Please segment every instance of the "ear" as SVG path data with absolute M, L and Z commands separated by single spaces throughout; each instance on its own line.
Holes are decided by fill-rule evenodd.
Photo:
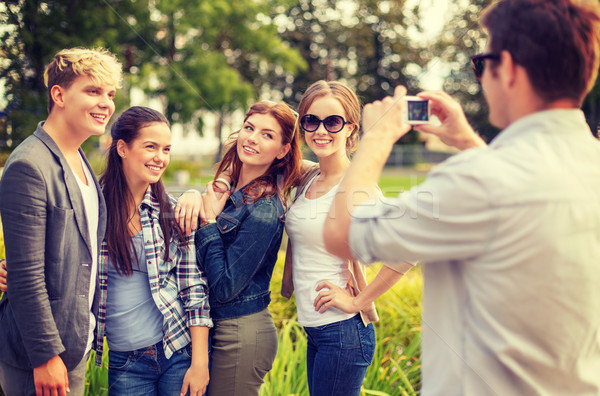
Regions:
M 287 155 L 291 148 L 291 144 L 289 143 L 282 146 L 282 147 L 279 154 L 277 155 L 277 159 L 281 159 L 285 157 Z
M 346 139 L 347 139 L 351 136 L 354 131 L 358 126 L 354 123 L 350 124 L 347 124 L 348 126 L 346 134 Z
M 60 108 L 64 108 L 65 107 L 64 96 L 64 90 L 61 86 L 57 85 L 54 85 L 50 90 L 50 94 L 51 98 L 54 102 L 54 105 Z
M 506 87 L 512 87 L 515 83 L 517 75 L 517 66 L 511 54 L 508 51 L 504 50 L 500 54 L 500 64 L 497 69 L 502 82 Z
M 125 141 L 121 139 L 120 138 L 117 142 L 117 154 L 123 158 L 126 156 L 127 152 L 127 145 Z

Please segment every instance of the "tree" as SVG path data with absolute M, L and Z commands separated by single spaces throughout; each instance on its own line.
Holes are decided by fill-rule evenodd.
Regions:
M 141 82 L 148 95 L 161 97 L 165 103 L 166 114 L 173 121 L 192 124 L 201 130 L 202 126 L 199 110 L 208 110 L 216 113 L 218 117 L 216 134 L 221 142 L 223 122 L 226 115 L 237 109 L 244 109 L 250 100 L 257 98 L 263 77 L 276 67 L 293 74 L 306 65 L 297 52 L 289 48 L 276 34 L 276 28 L 266 16 L 271 6 L 270 1 L 240 0 L 234 3 L 220 0 L 190 2 L 182 0 L 158 0 L 153 5 L 159 34 L 155 39 L 156 53 L 151 62 L 143 65 Z
M 276 27 L 266 17 L 274 0 L 241 0 L 234 3 L 223 0 L 138 0 L 134 1 L 106 0 L 99 2 L 84 0 L 9 0 L 0 12 L 0 22 L 9 27 L 1 36 L 0 53 L 5 54 L 7 61 L 0 65 L 0 78 L 4 78 L 8 100 L 7 113 L 16 144 L 33 131 L 37 122 L 45 117 L 46 97 L 42 76 L 45 65 L 59 49 L 76 46 L 103 46 L 109 49 L 123 60 L 127 86 L 121 92 L 119 107 L 127 106 L 129 102 L 127 87 L 133 85 L 143 87 L 147 94 L 161 98 L 166 116 L 172 121 L 191 124 L 201 129 L 202 123 L 198 110 L 206 109 L 223 115 L 246 106 L 248 101 L 257 97 L 260 78 L 276 67 L 292 74 L 306 65 L 297 53 L 276 36 Z
M 55 1 L 27 0 L 7 0 L 0 12 L 0 24 L 5 26 L 5 30 L 0 34 L 0 52 L 4 58 L 0 65 L 0 79 L 4 79 L 8 104 L 5 110 L 7 114 L 7 122 L 10 126 L 11 136 L 6 136 L 7 130 L 3 130 L 5 140 L 12 139 L 14 146 L 33 132 L 37 123 L 46 117 L 47 97 L 43 76 L 45 66 L 61 48 L 79 46 L 106 47 L 118 54 L 122 54 L 123 46 L 118 44 L 119 33 L 130 28 L 117 15 L 130 15 L 132 4 L 115 0 L 107 0 L 103 2 L 54 0 Z
M 498 129 L 490 125 L 488 119 L 488 109 L 479 84 L 472 71 L 470 57 L 482 51 L 481 45 L 485 38 L 479 26 L 479 17 L 483 8 L 490 4 L 493 0 L 472 0 L 468 2 L 461 2 L 452 3 L 450 11 L 453 16 L 441 33 L 438 41 L 435 45 L 435 50 L 440 56 L 441 61 L 447 65 L 450 71 L 444 82 L 443 89 L 460 102 L 471 125 L 486 141 L 490 140 L 498 133 Z
M 423 54 L 423 49 L 413 44 L 407 32 L 409 27 L 419 19 L 415 16 L 418 9 L 406 9 L 404 0 L 392 0 L 386 1 L 364 0 L 349 1 L 331 0 L 313 1 L 301 0 L 287 8 L 280 9 L 275 17 L 280 21 L 280 34 L 294 48 L 298 49 L 308 64 L 308 68 L 293 79 L 287 78 L 284 82 L 280 82 L 285 99 L 294 104 L 298 103 L 305 89 L 312 83 L 320 79 L 331 80 L 337 79 L 344 80 L 355 89 L 364 102 L 369 102 L 391 93 L 396 85 L 402 84 L 414 89 L 418 86 L 415 69 L 411 71 L 409 65 L 414 66 L 419 70 L 431 54 Z

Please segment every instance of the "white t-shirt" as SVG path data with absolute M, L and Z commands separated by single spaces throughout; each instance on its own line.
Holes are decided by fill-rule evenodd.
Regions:
M 434 168 L 425 182 L 394 199 L 372 202 L 353 212 L 349 241 L 354 254 L 366 261 L 422 260 L 424 279 L 422 330 L 422 395 L 470 395 L 600 395 L 600 143 L 592 135 L 581 110 L 549 110 L 523 117 L 501 132 L 488 147 L 465 150 Z
M 99 218 L 99 203 L 98 192 L 91 173 L 80 154 L 81 163 L 88 183 L 87 185 L 76 176 L 75 176 L 82 195 L 88 227 L 88 232 L 90 237 L 92 258 L 90 279 L 89 300 L 89 307 L 91 312 L 96 283 L 98 259 L 98 251 L 97 234 Z M 95 317 L 92 312 L 90 315 L 90 325 L 86 353 L 91 350 L 94 336 L 95 322 Z
M 315 289 L 319 282 L 327 280 L 340 287 L 345 288 L 350 277 L 350 272 L 346 261 L 330 254 L 324 249 L 323 230 L 325 220 L 336 193 L 339 183 L 324 195 L 315 199 L 309 199 L 304 195 L 308 189 L 318 174 L 317 173 L 310 181 L 290 208 L 286 216 L 286 231 L 292 243 L 293 279 L 297 310 L 298 321 L 300 325 L 307 327 L 319 326 L 344 320 L 352 317 L 357 314 L 348 314 L 336 308 L 330 308 L 322 314 L 315 310 L 313 303 L 318 293 Z

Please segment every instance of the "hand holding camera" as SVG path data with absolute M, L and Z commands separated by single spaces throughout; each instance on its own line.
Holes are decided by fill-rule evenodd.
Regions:
M 482 146 L 486 145 L 479 135 L 473 130 L 469 124 L 459 103 L 446 93 L 441 91 L 435 92 L 423 92 L 419 94 L 419 99 L 428 101 L 428 109 L 431 115 L 437 116 L 442 125 L 435 125 L 429 122 L 425 123 L 415 122 L 415 130 L 426 133 L 432 134 L 437 136 L 446 144 L 462 150 L 473 147 Z

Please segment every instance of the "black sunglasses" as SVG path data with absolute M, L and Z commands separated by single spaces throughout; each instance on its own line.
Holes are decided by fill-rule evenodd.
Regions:
M 484 53 L 486 54 L 481 54 L 474 56 L 471 58 L 473 69 L 475 76 L 478 80 L 481 79 L 485 68 L 485 59 L 497 60 L 496 61 L 500 60 L 500 55 L 492 53 Z
M 321 123 L 328 132 L 332 133 L 336 133 L 342 130 L 346 124 L 351 124 L 351 122 L 345 121 L 343 117 L 338 115 L 332 115 L 327 117 L 322 120 L 315 115 L 311 114 L 306 114 L 301 117 L 300 121 L 300 125 L 305 132 L 315 132 L 319 127 Z

